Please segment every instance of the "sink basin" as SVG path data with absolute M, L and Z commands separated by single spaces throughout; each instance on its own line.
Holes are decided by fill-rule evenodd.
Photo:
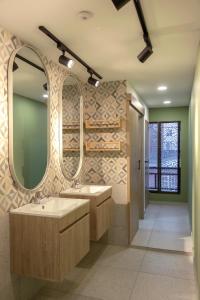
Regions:
M 24 214 L 41 216 L 52 217 L 61 218 L 67 214 L 89 202 L 89 200 L 85 199 L 67 199 L 67 202 L 65 198 L 49 197 L 50 198 L 45 198 L 41 200 L 40 204 L 28 204 L 18 208 L 10 211 L 11 214 Z
M 73 195 L 90 196 L 99 196 L 99 195 L 109 191 L 110 192 L 112 191 L 112 187 L 110 186 L 92 185 L 80 185 L 80 187 L 78 188 L 70 188 L 60 193 L 61 196 L 69 195 Z

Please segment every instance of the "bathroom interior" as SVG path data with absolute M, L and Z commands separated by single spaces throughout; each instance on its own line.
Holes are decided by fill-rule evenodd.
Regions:
M 55 1 L 50 4 L 47 0 L 37 2 L 2 0 L 0 4 L 0 300 L 164 300 L 198 300 L 200 280 L 200 196 L 199 182 L 200 138 L 200 3 L 196 0 L 177 0 L 173 1 L 153 0 L 97 0 Z

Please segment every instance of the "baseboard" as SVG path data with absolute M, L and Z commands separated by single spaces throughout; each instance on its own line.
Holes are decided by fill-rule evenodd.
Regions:
M 160 204 L 158 205 L 163 204 L 178 205 L 182 204 L 183 205 L 188 204 L 188 202 L 176 202 L 172 201 L 174 202 L 170 201 L 155 201 L 151 200 L 150 199 L 149 204 Z

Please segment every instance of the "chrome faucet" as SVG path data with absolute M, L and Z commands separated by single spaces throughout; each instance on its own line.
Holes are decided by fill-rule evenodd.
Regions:
M 80 182 L 78 178 L 76 179 L 74 179 L 71 186 L 72 188 L 79 189 L 80 187 Z
M 42 197 L 42 194 L 39 190 L 38 192 L 36 192 L 34 197 L 33 197 L 31 202 L 35 204 L 40 204 L 40 200 L 44 197 Z

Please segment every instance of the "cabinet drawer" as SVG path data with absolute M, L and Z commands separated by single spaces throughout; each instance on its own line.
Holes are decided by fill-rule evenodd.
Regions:
M 87 215 L 75 223 L 70 227 L 60 234 L 60 258 L 61 274 L 65 275 L 66 273 L 71 271 L 75 265 L 77 265 L 80 260 L 88 253 L 89 249 L 89 242 L 90 238 L 89 233 L 89 215 Z
M 111 198 L 109 198 L 106 200 L 98 206 L 96 208 L 96 222 L 97 220 L 96 229 L 96 239 L 99 240 L 102 236 L 108 229 L 110 227 L 111 221 L 111 208 L 112 202 Z

